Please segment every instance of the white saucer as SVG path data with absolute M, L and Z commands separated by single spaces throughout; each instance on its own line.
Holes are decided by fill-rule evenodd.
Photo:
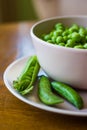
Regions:
M 12 84 L 14 79 L 15 80 L 16 80 L 21 71 L 24 66 L 24 65 L 29 57 L 28 55 L 28 57 L 24 57 L 15 61 L 8 66 L 5 71 L 3 76 L 4 82 L 9 91 L 15 96 L 19 99 L 24 102 L 40 109 L 41 109 L 52 112 L 63 114 L 77 116 L 87 116 L 87 91 L 81 91 L 80 89 L 79 93 L 82 97 L 84 102 L 84 108 L 80 110 L 79 110 L 72 105 L 66 101 L 64 103 L 60 104 L 57 105 L 52 107 L 53 106 L 48 106 L 40 102 L 40 101 L 37 94 L 37 84 L 36 82 L 35 87 L 32 93 L 27 95 L 28 96 L 23 96 L 18 93 L 13 87 Z M 45 74 L 42 69 L 41 69 L 39 73 L 40 74 Z

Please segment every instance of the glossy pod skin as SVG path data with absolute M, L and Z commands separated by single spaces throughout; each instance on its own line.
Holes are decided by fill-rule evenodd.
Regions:
M 34 54 L 34 56 L 31 56 L 28 60 L 21 73 L 16 81 L 13 81 L 13 86 L 20 94 L 24 95 L 28 93 L 33 89 L 33 85 L 37 77 L 40 67 L 39 63 L 38 62 L 37 58 Z
M 54 82 L 51 82 L 52 87 L 56 92 L 67 100 L 72 104 L 78 108 L 79 109 L 81 109 L 83 106 L 83 101 L 80 95 L 72 88 L 68 85 L 60 82 L 52 81 Z
M 51 85 L 49 80 L 48 77 L 44 76 L 41 76 L 39 80 L 38 94 L 40 99 L 44 104 L 49 105 L 54 105 L 60 103 L 64 102 L 63 101 L 62 99 L 54 94 L 51 89 Z

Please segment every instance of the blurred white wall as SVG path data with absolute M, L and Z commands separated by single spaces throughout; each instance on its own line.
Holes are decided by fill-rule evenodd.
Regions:
M 59 0 L 32 0 L 33 2 L 33 4 L 40 19 L 41 19 L 54 16 L 58 15 L 58 1 L 61 1 Z
M 38 13 L 38 14 L 41 19 L 54 16 L 63 15 L 87 15 L 87 0 L 32 0 L 37 13 Z
M 72 15 L 70 14 L 75 15 L 73 14 L 80 15 L 87 15 L 87 0 L 60 0 L 61 1 L 60 4 L 60 15 Z M 58 0 L 58 1 L 59 1 L 59 0 Z

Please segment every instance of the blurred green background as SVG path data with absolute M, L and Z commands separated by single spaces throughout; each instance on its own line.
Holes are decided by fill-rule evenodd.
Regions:
M 33 6 L 32 0 L 0 0 L 0 23 L 11 22 L 25 21 L 38 19 L 38 17 L 35 10 Z
M 0 23 L 15 22 L 35 20 L 39 20 L 45 18 L 64 15 L 87 15 L 87 0 L 67 0 L 67 3 L 66 0 L 0 0 Z M 78 5 L 79 2 L 79 7 Z

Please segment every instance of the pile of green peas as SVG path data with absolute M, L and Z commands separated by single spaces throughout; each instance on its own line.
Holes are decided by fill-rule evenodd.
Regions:
M 64 25 L 63 23 L 57 23 L 53 26 L 55 27 L 47 34 L 45 34 L 41 35 L 41 39 L 49 43 L 61 46 L 73 48 L 83 49 L 87 49 L 87 28 L 82 26 L 80 26 L 77 24 L 73 24 L 70 26 L 69 27 Z

